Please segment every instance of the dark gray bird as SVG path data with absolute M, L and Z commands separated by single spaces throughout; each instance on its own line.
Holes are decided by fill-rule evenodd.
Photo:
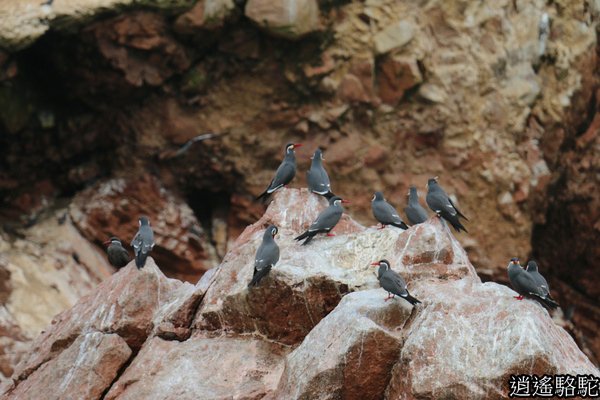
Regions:
M 524 295 L 537 301 L 546 308 L 550 309 L 554 309 L 559 306 L 549 295 L 547 288 L 543 288 L 533 275 L 523 269 L 521 266 L 518 258 L 512 258 L 508 265 L 508 276 L 512 286 L 519 295 L 514 297 L 517 299 L 522 301 Z
M 535 280 L 536 282 L 543 291 L 545 291 L 545 295 L 551 300 L 554 301 L 550 294 L 550 290 L 549 285 L 544 277 L 540 274 L 538 270 L 538 266 L 536 262 L 531 259 L 528 263 L 526 270 Z
M 143 216 L 139 218 L 139 229 L 132 241 L 131 245 L 134 249 L 136 266 L 139 270 L 144 267 L 148 256 L 155 244 L 154 241 L 154 235 L 148 219 L 147 217 Z
M 322 211 L 317 218 L 312 224 L 307 231 L 295 238 L 295 240 L 301 240 L 306 239 L 301 245 L 307 245 L 317 233 L 327 233 L 327 236 L 334 236 L 330 232 L 340 220 L 344 210 L 341 204 L 344 203 L 350 203 L 349 201 L 341 199 L 339 196 L 333 196 L 329 201 L 329 207 Z
M 296 161 L 294 149 L 303 146 L 299 143 L 288 143 L 285 147 L 285 155 L 283 160 L 276 172 L 274 177 L 265 191 L 258 196 L 257 196 L 256 200 L 267 197 L 268 196 L 277 190 L 291 182 L 295 176 L 296 170 Z
M 428 215 L 426 210 L 422 207 L 419 201 L 417 190 L 416 186 L 410 186 L 408 194 L 408 205 L 404 209 L 406 215 L 410 223 L 414 225 L 419 224 L 424 222 L 428 219 Z
M 274 265 L 278 262 L 280 253 L 279 248 L 274 239 L 275 235 L 278 233 L 278 229 L 275 225 L 271 225 L 265 230 L 262 242 L 257 251 L 255 258 L 253 278 L 249 284 L 248 287 L 256 286 L 264 276 L 266 276 Z
M 326 171 L 323 166 L 323 158 L 321 149 L 317 148 L 312 158 L 311 166 L 307 173 L 307 182 L 309 190 L 314 193 L 325 197 L 328 199 L 335 196 L 331 191 L 330 179 Z
M 117 268 L 121 268 L 127 265 L 131 259 L 131 258 L 128 252 L 122 245 L 121 241 L 116 237 L 112 237 L 107 241 L 103 243 L 108 246 L 107 249 L 108 259 L 111 265 Z
M 396 272 L 392 270 L 389 261 L 383 259 L 377 262 L 373 262 L 371 266 L 379 266 L 378 275 L 378 279 L 381 287 L 387 291 L 388 295 L 385 301 L 395 297 L 397 295 L 403 298 L 413 305 L 420 303 L 422 302 L 410 295 L 407 289 L 407 285 L 404 279 Z
M 451 224 L 457 232 L 463 231 L 467 232 L 466 228 L 459 222 L 459 217 L 461 217 L 468 221 L 468 220 L 456 207 L 446 193 L 437 182 L 437 178 L 432 178 L 428 180 L 427 188 L 428 186 L 428 192 L 426 198 L 426 202 L 432 211 L 436 212 L 437 215 L 443 218 Z
M 395 208 L 385 200 L 382 192 L 376 191 L 373 197 L 371 205 L 373 214 L 376 220 L 382 224 L 381 230 L 387 225 L 391 225 L 403 229 L 408 229 L 408 227 L 402 220 Z

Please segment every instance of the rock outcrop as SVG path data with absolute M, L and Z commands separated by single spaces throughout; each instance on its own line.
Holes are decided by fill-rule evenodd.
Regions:
M 516 301 L 512 290 L 494 283 L 482 283 L 450 230 L 437 218 L 406 230 L 365 228 L 345 215 L 335 238 L 321 237 L 304 248 L 292 240 L 324 205 L 322 199 L 303 190 L 283 189 L 274 199 L 263 218 L 245 230 L 217 269 L 205 275 L 196 286 L 165 278 L 152 260 L 140 271 L 132 263 L 115 274 L 74 307 L 56 317 L 51 326 L 35 341 L 32 352 L 16 368 L 11 385 L 4 387 L 5 399 L 29 398 L 40 387 L 53 388 L 49 398 L 91 398 L 132 399 L 152 397 L 186 399 L 293 399 L 508 398 L 508 376 L 515 373 L 540 374 L 568 373 L 600 375 L 600 371 L 584 355 L 571 338 L 536 301 Z M 253 254 L 260 241 L 260 230 L 271 222 L 280 227 L 281 260 L 257 288 L 246 289 L 253 267 Z M 400 298 L 387 302 L 368 262 L 385 256 L 406 279 L 412 293 L 424 303 L 414 308 Z M 167 336 L 159 327 L 175 320 L 192 335 Z

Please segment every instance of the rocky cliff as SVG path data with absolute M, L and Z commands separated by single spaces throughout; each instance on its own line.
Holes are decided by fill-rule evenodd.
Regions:
M 58 315 L 33 344 L 32 349 L 16 368 L 11 382 L 5 385 L 4 399 L 38 399 L 42 391 L 48 399 L 149 399 L 293 399 L 508 398 L 509 374 L 600 374 L 599 370 L 587 359 L 572 339 L 537 302 L 514 300 L 515 293 L 501 284 L 480 282 L 464 251 L 448 229 L 437 217 L 404 231 L 394 228 L 363 227 L 346 216 L 336 229 L 337 237 L 320 237 L 304 248 L 292 239 L 325 207 L 325 201 L 303 190 L 288 189 L 279 193 L 263 217 L 243 232 L 219 266 L 208 273 L 195 285 L 166 278 L 152 259 L 141 271 L 131 264 L 109 278 L 70 309 Z M 246 288 L 253 272 L 253 257 L 265 227 L 271 223 L 279 227 L 280 262 L 255 289 Z M 385 302 L 386 292 L 379 288 L 371 262 L 384 257 L 392 260 L 393 267 L 407 279 L 411 292 L 424 303 L 413 308 L 402 299 Z
M 423 190 L 427 178 L 437 175 L 471 221 L 468 235 L 457 236 L 481 278 L 506 283 L 505 265 L 508 256 L 537 257 L 565 311 L 564 325 L 596 365 L 600 356 L 598 275 L 600 111 L 597 24 L 600 7 L 597 1 L 450 1 L 212 0 L 51 0 L 4 0 L 0 6 L 0 322 L 0 379 L 10 376 L 27 344 L 55 313 L 70 307 L 112 271 L 98 255 L 100 243 L 114 233 L 129 242 L 139 213 L 149 214 L 157 232 L 156 263 L 167 276 L 195 283 L 208 270 L 217 265 L 243 229 L 261 217 L 266 209 L 251 199 L 264 189 L 279 161 L 284 143 L 295 140 L 307 144 L 299 154 L 299 172 L 293 185 L 301 188 L 311 151 L 321 145 L 335 191 L 353 200 L 352 215 L 361 223 L 370 225 L 369 200 L 373 191 L 380 190 L 401 209 L 409 183 Z M 219 310 L 207 310 L 193 323 L 200 329 L 239 329 L 247 324 L 235 309 Z M 301 325 L 277 340 L 285 344 L 308 333 Z M 312 282 L 324 292 L 344 291 L 328 282 Z M 337 302 L 325 302 L 311 312 L 324 316 Z M 188 142 L 208 133 L 214 134 L 202 142 Z M 274 328 L 266 322 L 258 323 L 264 332 Z M 233 295 L 226 301 L 239 305 L 240 298 Z M 265 310 L 251 309 L 258 317 Z

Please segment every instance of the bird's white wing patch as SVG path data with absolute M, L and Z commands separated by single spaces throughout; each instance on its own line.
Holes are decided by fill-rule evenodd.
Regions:
M 454 215 L 458 214 L 457 213 L 455 209 L 452 205 L 448 203 L 446 206 L 450 211 L 450 214 L 454 216 Z

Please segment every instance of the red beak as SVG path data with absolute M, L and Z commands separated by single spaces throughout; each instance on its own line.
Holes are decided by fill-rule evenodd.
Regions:
M 341 203 L 347 204 L 352 203 L 348 200 L 343 199 L 342 198 Z
M 294 143 L 294 148 L 301 147 L 304 145 L 301 143 Z
M 105 245 L 110 245 L 111 241 L 112 240 L 109 240 L 102 243 Z
M 379 262 L 374 262 L 369 265 L 373 266 L 379 266 Z

